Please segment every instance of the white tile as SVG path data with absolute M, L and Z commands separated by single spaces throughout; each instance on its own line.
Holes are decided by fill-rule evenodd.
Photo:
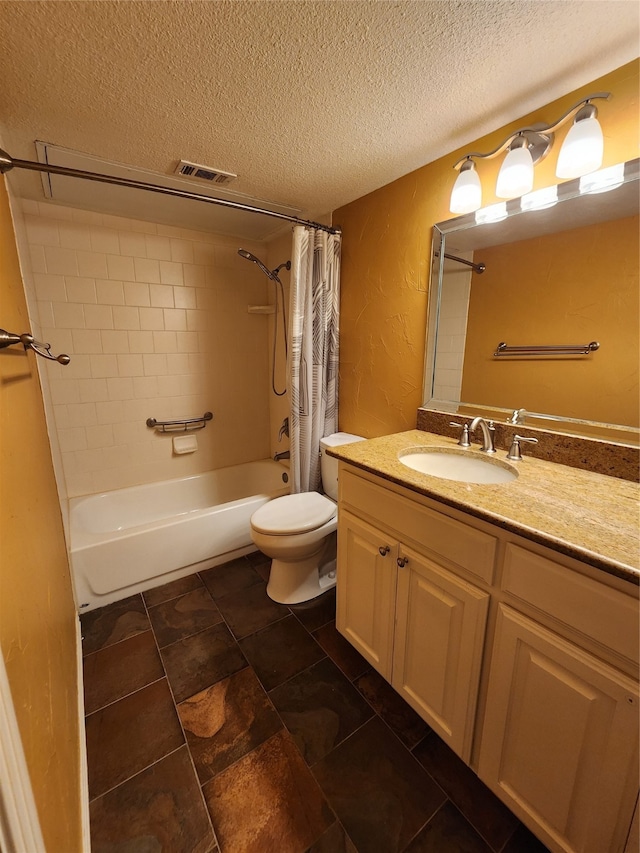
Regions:
M 70 475 L 65 472 L 65 481 L 67 492 L 69 498 L 90 495 L 103 490 L 96 487 L 95 475 L 91 472 L 82 473 Z
M 105 447 L 102 452 L 103 454 L 103 464 L 105 469 L 112 469 L 117 466 L 128 467 L 131 463 L 131 454 L 128 446 L 124 445 Z
M 166 237 L 147 235 L 146 234 L 145 239 L 147 251 L 147 257 L 150 258 L 160 260 L 171 260 L 171 248 L 170 239 Z
M 36 295 L 39 300 L 46 301 L 53 301 L 62 302 L 66 300 L 65 280 L 63 276 L 36 273 L 33 277 Z
M 39 210 L 38 204 L 36 201 L 27 199 L 21 199 L 20 202 L 22 211 L 24 214 L 39 215 Z
M 45 247 L 38 245 L 29 245 L 29 254 L 32 273 L 47 273 L 45 257 Z
M 140 327 L 143 330 L 149 330 L 158 331 L 164 329 L 164 316 L 162 308 L 147 308 L 139 307 Z
M 96 282 L 96 292 L 100 305 L 124 305 L 124 288 L 121 281 L 109 281 L 106 279 L 99 279 Z
M 76 253 L 78 268 L 78 275 L 85 277 L 106 279 L 108 276 L 106 260 L 106 255 L 100 253 L 77 250 Z
M 84 354 L 74 354 L 69 364 L 64 367 L 60 366 L 63 378 L 76 379 L 88 378 L 91 377 L 91 356 Z
M 138 308 L 127 306 L 117 306 L 112 308 L 115 328 L 123 330 L 140 330 L 140 321 Z
M 81 427 L 73 427 L 68 429 L 58 429 L 57 434 L 61 452 L 66 452 L 87 449 L 87 441 L 85 428 Z
M 60 329 L 43 326 L 40 330 L 39 335 L 40 340 L 50 344 L 52 350 L 56 355 L 60 353 L 66 353 L 72 355 L 77 351 L 74 347 L 73 335 L 75 331 L 67 329 Z
M 128 331 L 129 343 L 129 349 L 131 353 L 153 353 L 153 336 L 151 331 L 142 331 L 138 332 Z M 161 309 L 153 309 L 157 311 Z
M 180 263 L 176 263 L 169 261 L 160 261 L 160 275 L 161 283 L 169 285 L 175 285 L 182 286 L 184 282 L 183 275 L 182 266 Z
M 148 283 L 160 283 L 160 273 L 158 260 L 153 260 L 135 257 L 134 260 L 134 276 L 136 281 L 140 281 Z
M 133 385 L 133 381 L 131 377 L 115 377 L 106 380 L 107 384 L 108 394 L 110 400 L 128 400 L 134 398 Z
M 102 352 L 102 347 L 100 333 L 93 330 L 72 330 L 73 347 L 74 352 L 90 354 Z
M 150 296 L 151 306 L 165 308 L 173 308 L 174 306 L 173 287 L 163 285 L 151 284 L 149 288 L 150 292 Z
M 135 276 L 134 263 L 133 258 L 119 255 L 107 255 L 107 263 L 108 277 L 111 279 L 116 279 L 121 281 L 126 280 L 131 281 Z
M 112 311 L 112 307 L 108 305 L 96 305 L 90 304 L 84 306 L 85 320 L 86 329 L 112 329 L 114 326 Z
M 46 246 L 59 246 L 59 232 L 57 223 L 44 218 L 25 215 L 25 224 L 29 243 Z
M 97 424 L 96 408 L 94 403 L 80 403 L 67 405 L 67 416 L 69 426 L 91 426 Z
M 90 211 L 77 209 L 72 211 L 72 221 L 80 224 L 99 227 L 102 226 L 103 220 L 102 214 L 97 213 Z
M 100 470 L 105 467 L 103 460 L 103 448 L 97 448 L 95 449 L 88 449 L 77 451 L 75 457 L 79 472 L 90 472 Z
M 102 348 L 105 353 L 128 353 L 129 349 L 128 335 L 127 331 L 121 330 L 112 331 L 106 330 L 100 332 L 102 343 Z
M 190 331 L 205 331 L 210 325 L 209 313 L 201 310 L 186 310 L 187 329 Z
M 111 401 L 107 402 L 100 402 L 95 404 L 96 409 L 97 423 L 102 425 L 119 423 L 125 421 L 123 403 L 122 401 Z
M 140 377 L 133 377 L 133 384 L 134 394 L 137 399 L 155 399 L 158 394 L 157 376 L 153 375 Z
M 108 447 L 114 444 L 113 426 L 109 423 L 104 425 L 99 425 L 86 427 L 85 431 L 86 441 L 86 445 L 88 449 L 92 449 L 102 447 Z
M 93 251 L 108 254 L 118 254 L 120 250 L 118 236 L 117 232 L 107 228 L 92 228 L 90 233 L 91 237 L 91 247 Z
M 67 301 L 81 303 L 96 303 L 97 299 L 95 281 L 93 278 L 65 276 L 65 281 Z
M 189 360 L 189 354 L 184 353 L 167 354 L 167 369 L 169 374 L 189 374 L 191 371 Z
M 46 246 L 44 249 L 47 272 L 48 274 L 78 276 L 78 266 L 75 250 L 71 249 L 54 246 Z
M 53 405 L 55 425 L 57 429 L 69 428 L 73 424 L 70 422 L 67 405 L 61 404 Z
M 53 303 L 46 301 L 39 301 L 36 303 L 37 307 L 37 319 L 40 326 L 47 326 L 51 327 L 55 325 L 53 310 Z
M 143 354 L 143 363 L 145 376 L 154 376 L 165 375 L 167 372 L 167 360 L 165 354 Z
M 92 377 L 97 378 L 115 377 L 118 373 L 118 367 L 117 356 L 113 354 L 98 354 L 90 356 L 91 370 Z
M 181 309 L 164 309 L 164 325 L 166 330 L 181 331 L 187 331 L 186 312 Z
M 196 289 L 189 287 L 174 287 L 174 303 L 176 308 L 191 309 L 196 309 Z
M 197 332 L 188 331 L 186 332 L 176 332 L 178 348 L 180 352 L 191 353 L 199 352 L 199 340 Z
M 156 353 L 174 353 L 178 351 L 176 333 L 175 331 L 153 331 L 154 341 L 154 349 Z
M 171 256 L 171 260 L 180 263 L 184 263 L 193 264 L 193 246 L 192 241 L 176 239 L 170 239 Z
M 77 303 L 53 302 L 53 313 L 56 328 L 67 329 L 82 329 L 85 327 L 84 306 Z
M 91 251 L 92 247 L 91 244 L 90 231 L 87 227 L 71 222 L 59 222 L 59 229 L 60 245 L 65 248 Z
M 200 310 L 213 310 L 215 306 L 215 293 L 209 289 L 200 289 L 196 291 L 196 298 L 197 308 Z
M 108 392 L 107 379 L 103 378 L 92 378 L 88 379 L 78 380 L 80 398 L 80 402 L 85 403 L 96 403 L 106 401 L 110 399 Z
M 212 246 L 204 243 L 194 243 L 193 249 L 194 251 L 194 263 L 205 266 L 212 266 L 215 262 L 215 253 Z
M 143 234 L 120 231 L 119 234 L 120 254 L 140 258 L 146 258 L 146 242 Z
M 158 376 L 158 393 L 160 397 L 173 397 L 180 394 L 184 377 L 175 375 Z
M 63 221 L 72 221 L 73 211 L 71 208 L 47 201 L 43 202 L 39 202 L 39 211 L 41 216 Z
M 125 305 L 144 307 L 150 306 L 150 302 L 149 285 L 142 282 L 135 282 L 123 281 L 124 291 Z
M 192 287 L 203 288 L 206 282 L 205 275 L 205 267 L 199 265 L 183 264 L 183 275 L 184 285 Z
M 80 402 L 78 382 L 82 380 L 64 379 L 50 380 L 49 387 L 53 405 L 67 405 Z
M 141 354 L 123 354 L 117 356 L 118 374 L 121 377 L 144 376 L 143 363 L 143 359 Z

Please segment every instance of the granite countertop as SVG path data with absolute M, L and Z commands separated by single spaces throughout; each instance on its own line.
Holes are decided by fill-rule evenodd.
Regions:
M 431 476 L 410 469 L 398 461 L 398 452 L 407 448 L 434 446 L 459 449 L 455 439 L 418 430 L 413 430 L 331 448 L 327 452 L 332 456 L 385 479 L 477 517 L 636 584 L 640 583 L 640 538 L 639 511 L 640 485 L 631 482 L 534 458 L 530 446 L 523 444 L 523 461 L 512 463 L 520 475 L 511 482 L 496 484 L 469 484 Z M 493 458 L 504 462 L 505 452 L 499 451 Z M 464 452 L 482 455 L 473 447 Z

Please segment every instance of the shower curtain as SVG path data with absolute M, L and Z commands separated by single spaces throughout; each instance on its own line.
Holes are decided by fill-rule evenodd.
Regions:
M 293 230 L 292 269 L 291 279 L 289 384 L 291 405 L 290 422 L 291 493 L 299 493 L 318 489 L 320 482 L 319 440 L 324 436 L 336 432 L 338 420 L 338 385 L 340 236 L 298 225 Z

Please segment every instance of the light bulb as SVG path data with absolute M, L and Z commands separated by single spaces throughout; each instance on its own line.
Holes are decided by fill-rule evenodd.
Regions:
M 558 158 L 556 170 L 556 176 L 560 178 L 569 179 L 577 178 L 599 169 L 602 163 L 604 143 L 602 130 L 598 121 L 596 108 L 588 104 L 577 114 L 575 122 L 569 131 L 562 145 Z M 586 117 L 580 117 L 584 110 Z
M 482 192 L 480 179 L 472 160 L 467 160 L 462 166 L 454 185 L 452 192 L 450 206 L 450 212 L 457 214 L 464 214 L 472 212 L 480 208 Z
M 475 217 L 476 224 L 487 224 L 501 221 L 507 217 L 507 209 L 506 202 L 500 202 L 481 209 L 476 212 Z
M 595 172 L 580 178 L 579 186 L 581 194 L 594 194 L 609 191 L 617 188 L 624 183 L 624 162 Z
M 557 186 L 553 186 L 544 188 L 523 195 L 520 201 L 521 210 L 524 211 L 545 209 L 551 207 L 558 202 Z
M 513 198 L 524 195 L 532 190 L 534 176 L 533 161 L 525 141 L 525 145 L 520 144 L 516 147 L 512 147 L 507 154 L 499 172 L 496 187 L 496 197 L 501 198 Z M 518 137 L 515 142 L 522 137 Z

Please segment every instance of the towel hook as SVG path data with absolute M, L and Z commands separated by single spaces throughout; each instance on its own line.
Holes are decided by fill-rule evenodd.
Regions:
M 56 361 L 64 366 L 70 363 L 70 356 L 66 354 L 54 355 L 51 351 L 51 344 L 36 341 L 32 335 L 27 333 L 20 335 L 8 332 L 4 329 L 0 329 L 0 349 L 22 343 L 25 349 L 31 349 L 38 355 L 49 360 Z

